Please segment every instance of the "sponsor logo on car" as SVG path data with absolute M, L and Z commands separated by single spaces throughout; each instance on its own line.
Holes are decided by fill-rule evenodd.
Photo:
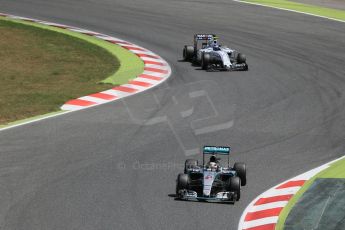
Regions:
M 206 180 L 211 179 L 214 177 L 212 175 L 209 175 L 205 176 L 205 178 Z

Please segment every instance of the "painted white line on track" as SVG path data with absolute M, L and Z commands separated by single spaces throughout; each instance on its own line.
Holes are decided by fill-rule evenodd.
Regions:
M 144 54 L 153 55 L 155 54 L 150 51 L 138 50 L 133 50 L 129 49 L 130 51 L 136 54 Z
M 287 205 L 288 201 L 277 201 L 279 202 L 274 202 L 260 205 L 256 205 L 252 208 L 251 212 L 261 211 L 264 210 L 280 207 L 285 207 Z
M 248 221 L 243 224 L 243 228 L 241 229 L 245 230 L 244 229 L 252 228 L 268 224 L 276 223 L 278 219 L 278 217 L 266 217 L 268 218 L 264 218 L 256 220 Z
M 7 127 L 0 128 L 0 131 L 4 131 L 9 129 L 32 123 L 44 120 L 55 117 L 67 114 L 67 113 L 74 112 L 72 111 L 64 111 L 62 112 L 57 114 L 51 115 L 46 116 L 42 118 L 39 118 L 28 121 L 23 122 L 19 124 L 11 125 Z
M 145 64 L 145 67 L 156 68 L 157 69 L 164 70 L 168 70 L 168 67 L 163 65 L 151 64 Z
M 157 62 L 164 63 L 166 62 L 160 59 L 158 59 L 147 57 L 141 57 L 142 60 L 147 61 L 152 61 Z
M 249 2 L 238 0 L 234 0 L 232 1 L 246 4 L 261 6 L 276 9 L 291 12 L 302 14 L 303 14 L 316 17 L 322 18 L 335 21 L 344 23 L 345 21 L 345 20 L 342 20 L 334 18 L 324 16 L 310 13 L 305 12 L 301 11 L 288 9 L 284 8 L 271 6 L 263 4 L 251 2 Z
M 126 84 L 122 85 L 122 86 L 137 90 L 140 90 L 138 91 L 143 90 L 144 90 L 147 88 L 145 87 L 131 84 Z
M 107 93 L 111 95 L 116 96 L 119 98 L 121 97 L 128 96 L 130 93 L 125 92 L 117 90 L 112 89 L 104 91 L 104 93 Z
M 153 80 L 145 78 L 139 77 L 135 79 L 141 82 L 146 82 L 151 84 L 155 84 L 157 81 L 158 80 Z
M 94 102 L 99 104 L 107 102 L 108 101 L 100 98 L 89 96 L 86 96 L 78 98 L 84 100 Z
M 152 76 L 165 78 L 164 75 L 163 77 L 161 73 L 159 73 L 145 70 L 143 73 L 144 74 L 151 75 Z

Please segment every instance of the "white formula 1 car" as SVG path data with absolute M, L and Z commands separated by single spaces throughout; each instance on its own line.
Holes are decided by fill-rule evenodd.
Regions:
M 247 71 L 248 67 L 245 55 L 238 52 L 225 46 L 219 45 L 217 39 L 216 35 L 212 34 L 194 34 L 194 46 L 190 46 L 186 45 L 183 50 L 183 59 L 186 61 L 190 61 L 196 65 L 201 65 L 202 69 L 212 71 L 216 70 L 221 71 Z M 201 48 L 197 45 L 202 41 Z

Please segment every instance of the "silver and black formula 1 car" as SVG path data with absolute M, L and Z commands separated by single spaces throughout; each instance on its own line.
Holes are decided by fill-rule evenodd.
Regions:
M 203 164 L 199 165 L 197 160 L 189 159 L 185 161 L 185 166 L 184 173 L 178 174 L 176 185 L 176 195 L 177 199 L 186 200 L 216 202 L 233 203 L 239 200 L 241 195 L 241 186 L 246 186 L 246 165 L 243 163 L 235 163 L 233 167 L 230 167 L 229 159 L 230 151 L 230 147 L 205 146 L 203 149 Z M 223 167 L 220 163 L 220 158 L 217 158 L 222 155 L 227 156 L 227 165 Z M 205 155 L 211 155 L 208 163 L 205 163 Z
M 212 71 L 212 70 L 225 71 L 248 71 L 248 66 L 245 55 L 238 52 L 225 46 L 219 45 L 217 39 L 216 35 L 212 34 L 194 34 L 194 45 L 190 46 L 186 45 L 183 50 L 183 59 L 186 61 L 190 61 L 194 64 L 202 67 L 202 69 Z M 201 48 L 199 43 L 201 42 Z

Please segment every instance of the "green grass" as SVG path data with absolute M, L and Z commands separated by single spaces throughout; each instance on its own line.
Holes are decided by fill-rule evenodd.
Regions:
M 276 226 L 276 230 L 280 230 L 284 229 L 284 225 L 287 217 L 289 213 L 297 202 L 308 189 L 317 178 L 345 178 L 345 158 L 334 163 L 328 168 L 324 170 L 317 174 L 305 183 L 302 187 L 292 198 L 289 202 L 284 208 L 280 214 L 277 225 Z
M 331 9 L 329 8 L 312 5 L 299 3 L 291 1 L 283 0 L 242 0 L 243 2 L 256 3 L 261 4 L 267 6 L 280 8 L 297 11 L 301 12 L 308 13 L 331 18 L 345 21 L 345 11 L 343 10 Z
M 10 21 L 43 29 L 53 31 L 74 37 L 86 41 L 91 44 L 93 44 L 106 50 L 114 56 L 119 61 L 120 65 L 118 69 L 111 74 L 105 77 L 100 83 L 104 83 L 108 84 L 119 85 L 124 84 L 133 79 L 138 75 L 142 73 L 144 69 L 144 64 L 142 60 L 137 56 L 128 50 L 100 39 L 90 36 L 63 29 L 58 28 L 36 23 L 28 22 L 26 21 L 9 19 L 0 17 L 0 20 Z
M 14 121 L 48 113 L 59 111 L 62 104 L 70 99 L 111 88 L 114 85 L 106 84 L 97 84 L 106 78 L 106 83 L 122 84 L 127 82 L 143 71 L 144 64 L 137 56 L 122 48 L 92 37 L 65 30 L 27 22 L 6 19 L 0 17 L 0 99 L 0 124 L 6 124 Z

